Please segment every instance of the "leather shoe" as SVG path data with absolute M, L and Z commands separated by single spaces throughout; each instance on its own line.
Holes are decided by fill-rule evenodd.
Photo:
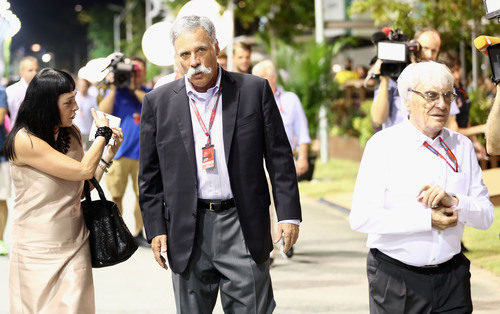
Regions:
M 134 238 L 135 240 L 139 246 L 144 247 L 150 248 L 151 246 L 151 244 L 149 244 L 142 234 L 142 232 L 141 232 L 136 236 Z

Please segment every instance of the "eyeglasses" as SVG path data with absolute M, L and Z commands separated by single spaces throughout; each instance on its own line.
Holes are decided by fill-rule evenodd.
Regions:
M 408 88 L 410 89 L 407 90 L 415 93 L 422 97 L 429 103 L 431 103 L 439 101 L 440 97 L 442 96 L 445 103 L 450 104 L 456 99 L 457 95 L 452 91 L 441 93 L 434 91 L 430 91 L 422 92 Z

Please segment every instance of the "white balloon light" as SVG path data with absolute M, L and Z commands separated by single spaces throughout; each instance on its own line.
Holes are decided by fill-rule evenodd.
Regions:
M 142 39 L 142 49 L 146 58 L 152 63 L 159 66 L 168 66 L 174 64 L 174 48 L 171 43 L 170 32 L 172 24 L 167 22 L 159 22 L 149 27 L 145 32 Z

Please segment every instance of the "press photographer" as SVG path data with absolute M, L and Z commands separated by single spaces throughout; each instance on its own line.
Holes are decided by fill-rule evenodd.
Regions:
M 134 206 L 135 228 L 137 234 L 136 239 L 138 243 L 143 246 L 149 246 L 142 233 L 143 223 L 138 201 L 138 170 L 139 148 L 139 135 L 140 119 L 142 107 L 142 102 L 145 94 L 151 90 L 145 87 L 146 65 L 145 61 L 139 57 L 133 57 L 127 60 L 122 54 L 117 54 L 112 60 L 110 64 L 110 74 L 107 78 L 110 84 L 105 96 L 99 104 L 99 110 L 117 117 L 121 118 L 121 127 L 123 131 L 125 139 L 116 155 L 113 163 L 106 178 L 106 183 L 113 200 L 122 212 L 122 200 L 128 181 L 128 177 L 131 176 L 134 192 L 136 196 L 136 201 Z
M 368 73 L 379 77 L 379 84 L 375 91 L 375 95 L 371 110 L 371 114 L 373 122 L 380 125 L 385 128 L 395 125 L 406 119 L 408 115 L 408 111 L 402 102 L 398 93 L 396 80 L 403 69 L 410 63 L 426 61 L 435 61 L 438 55 L 441 43 L 440 35 L 437 30 L 430 28 L 426 28 L 417 32 L 414 37 L 414 41 L 409 42 L 406 35 L 398 31 L 385 29 L 386 38 L 384 38 L 383 33 L 375 33 L 371 40 L 381 48 L 382 55 L 378 54 L 378 59 Z M 459 111 L 455 102 L 452 102 L 450 112 L 450 118 L 447 125 L 456 130 L 456 121 L 454 117 Z

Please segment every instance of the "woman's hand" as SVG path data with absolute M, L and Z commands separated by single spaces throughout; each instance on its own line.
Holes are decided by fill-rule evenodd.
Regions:
M 91 108 L 91 113 L 95 122 L 97 128 L 102 127 L 109 127 L 109 121 L 107 117 L 105 115 L 102 117 L 99 116 L 94 108 Z
M 118 127 L 113 127 L 115 128 L 111 128 L 113 132 L 113 133 L 112 137 L 114 141 L 114 143 L 113 145 L 109 145 L 110 148 L 109 151 L 112 156 L 109 157 L 113 158 L 114 157 L 122 143 L 124 139 L 122 129 Z

